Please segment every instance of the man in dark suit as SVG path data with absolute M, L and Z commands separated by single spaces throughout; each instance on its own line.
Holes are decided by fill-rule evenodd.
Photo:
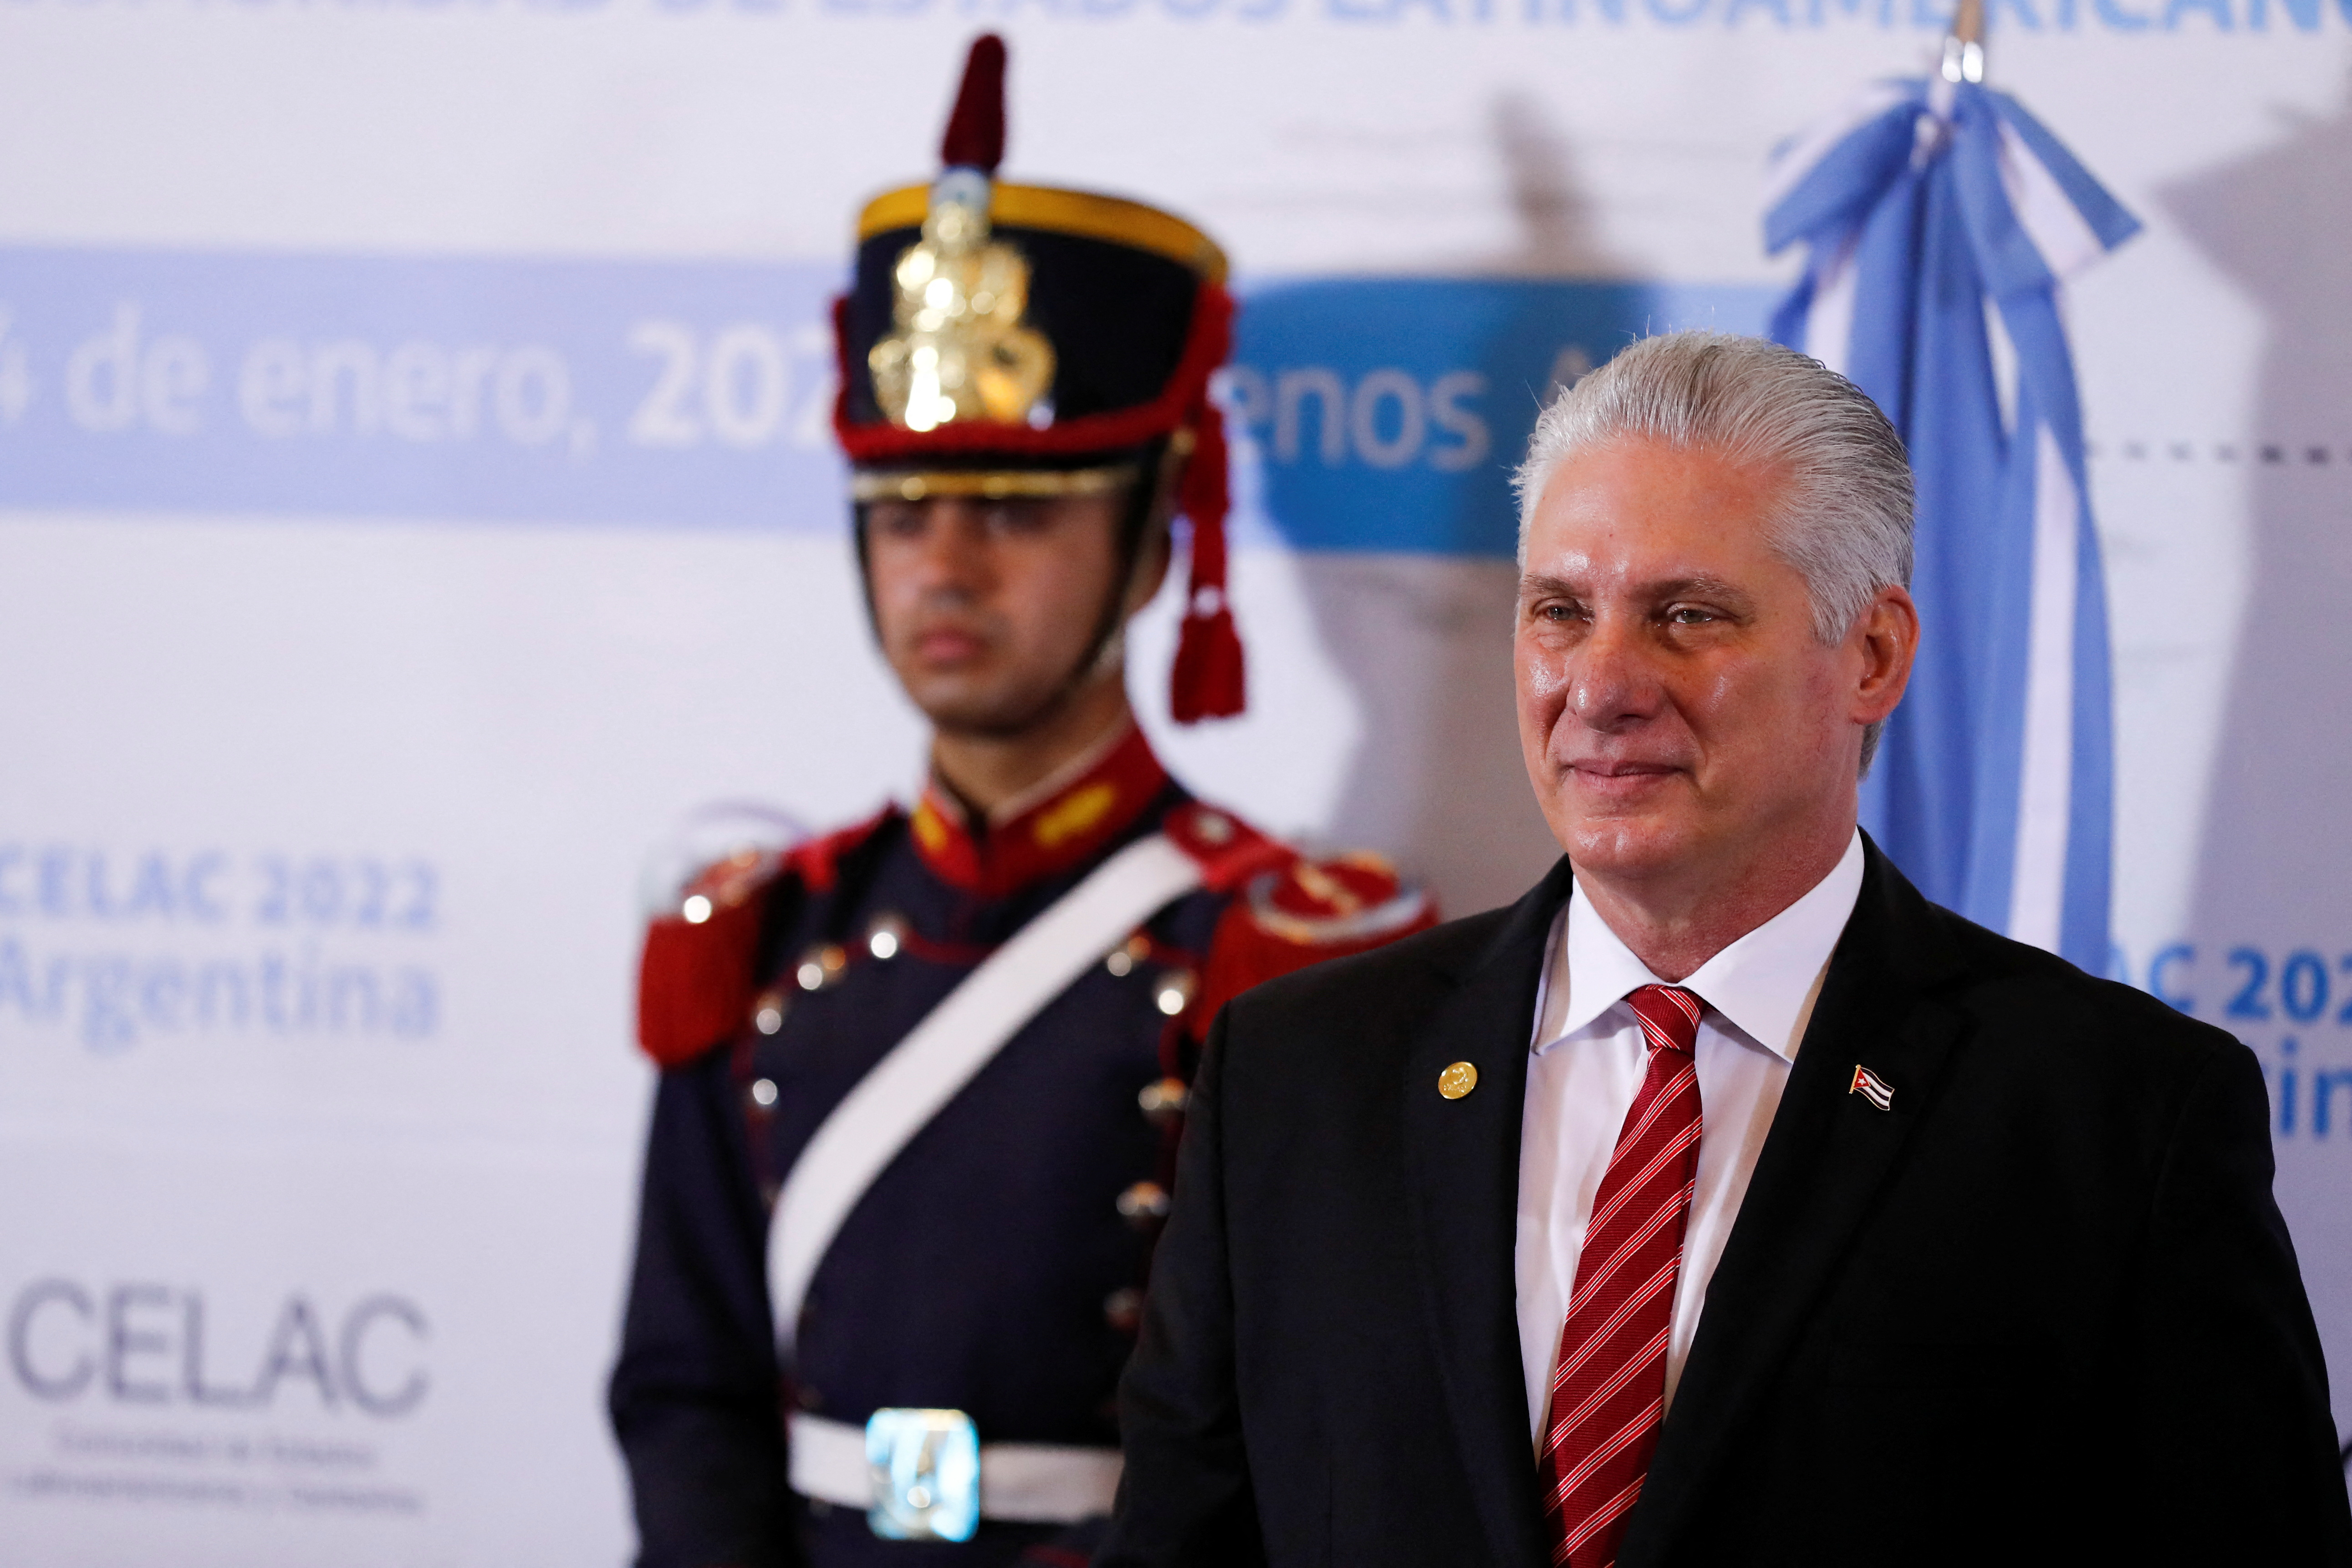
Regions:
M 1530 780 L 1566 858 L 1518 904 L 1268 984 L 1229 1005 L 1213 1031 L 1121 1417 L 1128 1464 L 1103 1568 L 1195 1564 L 1400 1565 L 2352 1564 L 2352 1535 L 2316 1335 L 2271 1187 L 2265 1087 L 2253 1058 L 2229 1037 L 1928 904 L 1856 829 L 1856 782 L 1907 678 L 1919 628 L 1909 597 L 1911 485 L 1896 435 L 1860 391 L 1808 359 L 1757 341 L 1679 333 L 1636 344 L 1548 409 L 1521 472 L 1523 578 L 1515 629 L 1518 713 Z

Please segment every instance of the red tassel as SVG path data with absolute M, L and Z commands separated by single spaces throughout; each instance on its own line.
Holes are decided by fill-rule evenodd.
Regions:
M 1005 140 L 1004 81 L 1007 55 L 1004 43 L 997 34 L 982 34 L 971 45 L 958 96 L 943 138 L 941 159 L 947 168 L 969 167 L 992 175 L 1003 160 Z
M 1244 655 L 1227 596 L 1227 556 L 1224 523 L 1229 506 L 1228 459 L 1221 412 L 1203 396 L 1193 426 L 1197 439 L 1182 480 L 1181 505 L 1192 526 L 1187 603 L 1171 673 L 1171 714 L 1180 724 L 1238 715 L 1245 710 Z
M 1179 503 L 1185 515 L 1193 521 L 1196 530 L 1196 563 L 1200 547 L 1197 530 L 1206 521 L 1214 521 L 1217 583 L 1223 584 L 1224 546 L 1222 524 L 1229 510 L 1229 458 L 1221 410 L 1203 396 L 1196 407 L 1193 426 L 1195 445 L 1182 478 Z

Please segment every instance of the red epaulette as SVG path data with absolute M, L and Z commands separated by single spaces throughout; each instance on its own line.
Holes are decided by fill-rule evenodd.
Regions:
M 665 1068 L 690 1061 L 738 1030 L 746 1016 L 759 977 L 753 973 L 761 920 L 771 895 L 788 879 L 813 892 L 826 893 L 836 885 L 840 859 L 866 841 L 897 813 L 891 806 L 865 822 L 781 852 L 744 850 L 703 868 L 681 892 L 677 907 L 649 921 L 641 957 L 638 990 L 638 1037 L 642 1049 Z
M 1200 866 L 1206 891 L 1232 892 L 1260 874 L 1286 866 L 1298 858 L 1295 850 L 1219 808 L 1193 802 L 1171 812 L 1161 824 L 1164 836 Z
M 1386 858 L 1365 851 L 1312 859 L 1218 809 L 1195 804 L 1172 813 L 1162 827 L 1170 840 L 1201 863 L 1207 890 L 1236 894 L 1214 929 L 1197 997 L 1186 1010 L 1186 1021 L 1198 1039 L 1227 1000 L 1255 984 L 1320 961 L 1371 949 L 1437 923 L 1434 900 L 1402 879 Z

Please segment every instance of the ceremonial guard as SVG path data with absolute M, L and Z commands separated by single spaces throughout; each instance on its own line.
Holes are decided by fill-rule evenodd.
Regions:
M 975 44 L 935 183 L 884 195 L 864 212 L 853 289 L 835 311 L 844 384 L 835 426 L 850 462 L 863 585 L 881 650 L 933 730 L 930 780 L 914 805 L 781 854 L 745 853 L 701 872 L 647 931 L 640 985 L 641 1040 L 663 1069 L 651 1126 L 635 1271 L 610 1406 L 632 1478 L 645 1568 L 1083 1562 L 1119 1475 L 1115 1385 L 1131 1346 L 1190 1079 L 1217 1006 L 1256 981 L 1427 926 L 1433 911 L 1373 857 L 1309 861 L 1171 781 L 1136 727 L 1125 697 L 1124 626 L 1169 570 L 1171 518 L 1189 519 L 1191 581 L 1172 689 L 1181 721 L 1241 710 L 1242 652 L 1223 595 L 1226 456 L 1208 379 L 1226 355 L 1232 310 L 1218 248 L 1176 216 L 1113 198 L 994 181 L 1003 142 L 1003 45 Z

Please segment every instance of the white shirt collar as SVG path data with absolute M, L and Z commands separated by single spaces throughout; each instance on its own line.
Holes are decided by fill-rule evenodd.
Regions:
M 1858 829 L 1840 860 L 1821 881 L 1781 912 L 1724 948 L 1680 984 L 1700 995 L 1712 1012 L 1753 1043 L 1792 1063 L 1830 957 L 1859 900 L 1864 858 Z M 1585 1031 L 1639 985 L 1662 984 L 1617 936 L 1590 901 L 1580 880 L 1552 930 L 1537 1014 L 1533 1048 L 1538 1054 Z

